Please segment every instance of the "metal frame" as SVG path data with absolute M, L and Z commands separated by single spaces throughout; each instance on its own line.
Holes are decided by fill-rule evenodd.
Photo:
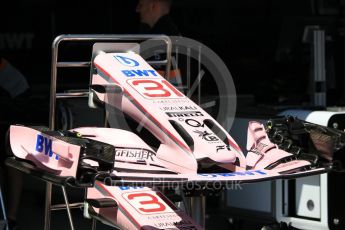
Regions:
M 289 199 L 288 189 L 288 185 L 287 181 L 277 181 L 276 192 L 276 217 L 277 221 L 281 221 L 289 223 L 293 226 L 299 228 L 303 227 L 304 229 L 326 230 L 330 229 L 330 215 L 328 211 L 330 207 L 328 201 L 330 195 L 329 190 L 328 174 L 326 173 L 312 177 L 319 177 L 319 182 L 317 185 L 319 188 L 320 193 L 318 194 L 319 198 L 320 214 L 319 218 L 314 220 L 308 217 L 293 215 L 293 216 L 288 213 L 289 202 L 296 202 L 293 200 Z M 286 111 L 286 114 L 292 114 L 296 115 L 300 118 L 310 122 L 325 126 L 328 126 L 329 121 L 333 115 L 340 114 L 344 114 L 344 112 L 318 111 L 297 111 Z M 303 184 L 305 178 L 300 178 L 295 180 L 301 180 Z M 301 194 L 302 192 L 300 189 L 299 191 Z
M 305 218 L 293 217 L 289 216 L 286 210 L 288 207 L 288 203 L 289 201 L 287 192 L 283 189 L 283 183 L 286 190 L 287 186 L 287 180 L 283 181 L 281 180 L 277 181 L 276 192 L 276 219 L 283 222 L 290 223 L 295 227 L 302 227 L 300 226 L 308 227 L 308 229 L 327 230 L 329 229 L 328 222 L 328 206 L 327 197 L 328 193 L 327 188 L 328 188 L 327 184 L 327 174 L 323 174 L 319 176 L 320 178 L 320 196 L 322 197 L 320 201 L 320 220 L 310 220 Z
M 326 94 L 327 90 L 326 81 L 326 74 L 325 47 L 326 43 L 325 36 L 325 31 L 320 29 L 317 29 L 312 31 L 312 47 L 313 65 L 312 63 L 313 71 L 313 91 L 314 95 L 313 100 L 315 106 L 326 106 Z
M 56 91 L 57 87 L 57 68 L 63 68 L 86 67 L 91 67 L 91 60 L 88 62 L 66 62 L 58 61 L 59 46 L 62 42 L 69 41 L 88 41 L 96 43 L 97 42 L 107 42 L 130 41 L 134 41 L 158 40 L 165 41 L 167 49 L 166 51 L 167 55 L 165 61 L 160 61 L 159 64 L 166 64 L 166 76 L 167 78 L 170 71 L 171 61 L 171 55 L 172 47 L 170 38 L 164 35 L 115 35 L 61 35 L 55 38 L 52 45 L 52 57 L 51 74 L 50 97 L 50 104 L 49 127 L 51 131 L 55 129 L 56 98 L 63 98 L 84 97 L 88 96 L 88 92 L 80 92 L 58 93 Z M 50 230 L 51 211 L 66 209 L 71 229 L 74 230 L 74 226 L 70 209 L 82 207 L 83 203 L 69 204 L 66 191 L 65 186 L 61 186 L 65 202 L 65 204 L 51 205 L 52 189 L 52 182 L 47 182 L 46 186 L 45 209 L 45 213 L 44 230 Z M 96 229 L 96 221 L 93 221 L 92 229 Z M 157 64 L 154 60 L 151 64 Z
M 310 101 L 311 99 L 311 105 L 316 106 L 321 106 L 325 107 L 326 105 L 327 90 L 326 79 L 326 54 L 325 56 L 326 48 L 326 39 L 325 30 L 321 29 L 319 25 L 311 25 L 305 27 L 303 37 L 303 43 L 310 43 L 311 59 L 311 71 L 310 82 L 309 84 L 312 91 Z
M 0 221 L 4 223 L 5 229 L 5 230 L 9 230 L 8 220 L 7 218 L 5 206 L 3 197 L 1 187 L 0 188 L 0 200 L 2 212 L 3 217 L 3 221 Z

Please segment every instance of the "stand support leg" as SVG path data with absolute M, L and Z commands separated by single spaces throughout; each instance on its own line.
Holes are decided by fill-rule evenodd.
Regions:
M 205 216 L 206 200 L 205 196 L 200 196 L 196 197 L 190 197 L 190 204 L 191 216 L 198 224 L 204 228 L 205 228 Z
M 1 187 L 0 190 L 0 197 L 1 207 L 2 211 L 5 224 L 5 229 L 8 230 L 9 230 L 8 222 L 5 208 L 4 201 L 2 194 Z
M 46 184 L 46 191 L 45 208 L 45 217 L 44 226 L 44 230 L 50 230 L 51 211 L 51 203 L 52 187 L 52 183 L 48 182 Z
M 62 190 L 66 206 L 66 210 L 67 210 L 68 217 L 70 224 L 71 230 L 74 230 L 73 222 L 70 208 L 67 196 L 66 191 L 64 186 L 62 186 Z
M 92 230 L 96 230 L 96 229 L 97 225 L 96 227 L 97 223 L 97 219 L 96 221 L 93 217 L 92 222 Z

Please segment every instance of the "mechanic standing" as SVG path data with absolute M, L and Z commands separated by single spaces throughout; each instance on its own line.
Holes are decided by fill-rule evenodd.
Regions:
M 140 17 L 140 23 L 139 32 L 142 34 L 163 34 L 169 36 L 182 36 L 178 28 L 170 15 L 170 12 L 172 4 L 172 0 L 138 0 L 136 11 Z M 177 54 L 172 54 L 172 64 L 170 69 L 168 81 L 172 84 L 178 88 L 182 85 L 182 80 L 181 76 L 185 71 L 184 64 L 181 64 L 181 62 L 177 63 Z M 165 55 L 163 50 L 158 49 L 154 56 L 155 60 L 164 60 L 166 56 Z M 166 76 L 165 71 L 165 67 L 158 65 L 152 65 L 162 76 Z M 179 56 L 179 60 L 184 59 L 184 57 Z M 172 38 L 173 48 L 174 46 L 174 39 Z
M 136 12 L 139 13 L 140 17 L 141 26 L 140 27 L 140 33 L 147 34 L 164 34 L 170 36 L 179 36 L 181 35 L 177 27 L 170 16 L 170 11 L 172 3 L 172 0 L 139 0 L 136 8 Z
M 30 88 L 26 77 L 16 68 L 0 54 L 0 97 L 3 104 L 6 104 L 6 109 L 2 109 L 0 113 L 0 166 L 2 169 L 3 181 L 4 179 L 3 187 L 5 191 L 6 197 L 7 216 L 9 224 L 9 229 L 12 230 L 18 229 L 18 225 L 16 220 L 21 198 L 23 176 L 21 172 L 5 165 L 4 162 L 7 156 L 6 152 L 10 151 L 6 145 L 5 136 L 10 124 L 19 123 L 24 123 L 27 118 L 27 112 L 22 105 L 27 104 L 27 99 L 30 94 Z

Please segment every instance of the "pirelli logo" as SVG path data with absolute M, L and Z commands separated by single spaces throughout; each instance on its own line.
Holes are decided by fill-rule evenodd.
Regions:
M 187 111 L 185 112 L 166 112 L 166 114 L 170 117 L 199 117 L 204 115 L 201 112 L 197 111 Z

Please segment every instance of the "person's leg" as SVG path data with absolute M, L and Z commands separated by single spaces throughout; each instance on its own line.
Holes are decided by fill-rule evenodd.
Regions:
M 9 223 L 9 229 L 12 230 L 18 229 L 17 220 L 17 216 L 19 208 L 22 191 L 23 179 L 23 175 L 20 171 L 4 164 L 7 157 L 12 156 L 11 151 L 9 144 L 9 133 L 7 132 L 8 128 L 4 127 L 6 128 L 2 130 L 0 137 L 4 137 L 1 139 L 5 139 L 4 143 L 1 143 L 0 148 L 2 151 L 1 164 L 3 179 L 3 186 L 2 186 L 5 198 L 7 219 Z

